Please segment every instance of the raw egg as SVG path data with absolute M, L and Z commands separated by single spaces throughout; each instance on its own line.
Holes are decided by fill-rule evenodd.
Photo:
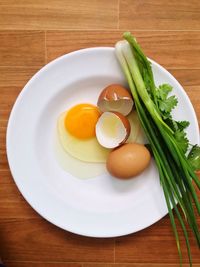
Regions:
M 70 109 L 67 113 L 65 117 L 65 127 L 68 132 L 73 136 L 79 139 L 86 139 L 91 138 L 95 136 L 95 126 L 100 115 L 100 113 L 97 107 L 91 104 L 78 104 Z
M 67 111 L 60 114 L 57 124 L 58 143 L 56 146 L 56 157 L 61 167 L 66 171 L 78 178 L 84 179 L 98 176 L 106 172 L 106 162 L 111 149 L 106 148 L 99 144 L 95 132 L 95 128 L 98 121 L 102 115 L 99 110 L 95 105 L 85 103 L 76 105 Z M 113 117 L 106 117 L 106 124 L 103 126 L 105 131 L 111 135 L 115 132 L 115 127 L 118 123 L 122 126 L 128 125 L 128 131 L 126 133 L 127 142 L 136 142 L 141 135 L 141 128 L 136 111 L 132 111 L 125 119 L 126 123 L 124 124 L 119 118 L 124 118 L 124 116 L 120 114 L 114 113 L 114 125 L 112 125 Z
M 60 142 L 65 151 L 69 153 L 72 156 L 80 160 L 87 162 L 106 162 L 107 157 L 109 153 L 109 149 L 102 147 L 98 142 L 95 135 L 95 126 L 99 115 L 98 110 L 96 107 L 90 104 L 80 104 L 73 107 L 68 111 L 61 114 L 58 119 L 58 134 Z
M 135 143 L 127 143 L 111 151 L 108 157 L 106 165 L 108 172 L 112 175 L 119 178 L 125 179 L 133 177 L 139 174 L 147 168 L 150 162 L 151 156 L 149 150 L 143 145 Z

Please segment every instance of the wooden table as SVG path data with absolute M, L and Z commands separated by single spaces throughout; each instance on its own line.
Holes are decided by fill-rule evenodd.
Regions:
M 159 0 L 103 0 L 99 1 L 85 0 L 0 0 L 0 154 L 0 254 L 7 267 L 122 267 L 172 267 L 179 266 L 177 251 L 168 216 L 143 231 L 123 237 L 104 239 L 89 238 L 76 235 L 62 230 L 54 226 L 42 218 L 26 203 L 13 181 L 9 168 L 6 156 L 6 129 L 9 116 L 13 104 L 23 87 L 33 74 L 48 62 L 61 55 L 80 48 L 100 46 L 113 46 L 117 40 L 121 39 L 124 30 L 130 30 L 137 38 L 147 55 L 168 69 L 180 82 L 189 96 L 200 120 L 200 1 L 196 0 L 169 1 Z M 200 266 L 200 254 L 192 238 L 192 250 L 194 266 Z M 188 266 L 185 247 L 183 244 L 184 266 Z

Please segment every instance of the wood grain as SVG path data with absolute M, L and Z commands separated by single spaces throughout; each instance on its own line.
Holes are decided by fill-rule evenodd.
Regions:
M 114 46 L 114 45 L 118 39 L 119 40 L 122 36 L 122 32 L 120 31 L 82 31 L 76 30 L 78 31 L 72 31 L 69 30 L 65 31 L 47 31 L 46 38 L 47 58 L 47 62 L 48 62 L 62 55 L 70 52 L 76 50 L 90 47 L 107 46 Z
M 38 216 L 38 218 L 26 219 L 0 219 L 0 237 L 1 241 L 0 246 L 1 256 L 4 261 L 30 261 L 63 262 L 114 262 L 114 239 L 99 239 L 79 236 L 60 229 L 46 221 Z
M 191 87 L 195 86 L 199 86 L 200 84 L 200 74 L 199 76 L 200 70 L 198 69 L 168 69 L 169 72 L 178 80 L 181 85 L 185 87 L 186 86 Z
M 160 0 L 161 1 L 153 0 L 143 0 L 139 1 L 125 0 L 120 0 L 120 9 L 119 24 L 120 28 L 127 29 L 132 29 L 147 30 L 145 29 L 154 30 L 200 30 L 199 15 L 200 17 L 200 2 L 197 0 L 188 1 L 186 0 L 178 1 L 174 0 L 170 1 Z
M 0 65 L 3 66 L 27 66 L 25 67 L 32 66 L 43 66 L 45 63 L 45 37 L 44 32 L 36 31 L 0 31 Z
M 34 262 L 11 262 L 7 261 L 5 262 L 6 266 L 7 267 L 83 267 L 83 264 L 81 263 L 50 263 L 38 262 L 40 263 Z M 175 265 L 174 267 L 176 267 Z
M 39 67 L 31 66 L 24 66 L 18 67 L 14 66 L 10 67 L 0 66 L 0 94 L 4 97 L 0 97 L 0 120 L 2 123 L 2 120 L 7 121 L 10 114 L 10 112 L 15 101 L 17 97 L 25 85 L 28 81 L 39 69 Z M 1 123 L 1 127 L 6 127 L 6 125 Z M 16 54 L 18 53 L 16 50 Z
M 96 29 L 100 29 L 117 28 L 118 24 L 118 0 L 103 0 L 99 1 L 87 0 L 75 0 L 77 1 L 69 0 L 67 1 L 63 0 L 41 0 L 30 1 L 18 0 L 17 2 L 14 0 L 0 0 L 0 29 L 48 29 L 83 29 L 87 28 Z
M 129 264 L 107 263 L 48 263 L 26 262 L 9 262 L 5 261 L 6 267 L 148 267 L 180 267 L 180 265 L 178 264 L 154 264 L 148 263 L 148 265 L 146 264 L 134 263 L 136 264 Z M 199 264 L 193 264 L 193 267 L 199 267 Z M 183 266 L 181 267 L 188 267 L 188 264 L 183 264 Z
M 8 169 L 8 164 L 6 152 L 6 128 L 2 126 L 0 126 L 0 141 L 2 142 L 0 148 L 0 167 L 1 171 L 3 169 Z M 6 121 L 2 121 L 7 125 L 7 120 Z M 0 121 L 1 123 L 3 122 L 1 121 Z
M 95 263 L 89 263 L 87 264 L 83 264 L 83 267 L 148 267 L 146 266 L 151 267 L 180 267 L 180 264 L 170 264 L 158 263 L 160 264 L 152 263 L 154 264 L 150 263 L 124 263 L 120 264 L 116 263 L 115 264 L 105 263 L 101 264 Z M 189 267 L 188 264 L 183 264 L 182 267 Z M 193 267 L 199 267 L 199 264 L 193 264 Z M 62 266 L 64 267 L 64 265 Z
M 8 88 L 8 85 L 14 88 L 18 87 L 19 88 L 18 90 L 20 91 L 28 81 L 40 68 L 41 67 L 35 67 L 34 64 L 31 64 L 31 66 L 18 66 L 20 67 L 12 66 L 5 66 L 7 67 L 1 66 L 5 63 L 0 62 L 0 81 L 1 93 L 6 95 L 6 98 L 10 98 L 11 97 L 13 93 L 11 89 L 10 92 L 10 93 L 5 89 L 5 92 L 2 91 L 4 87 L 5 88 Z M 1 98 L 0 101 L 2 101 Z
M 9 239 L 6 234 L 5 241 L 6 246 L 2 254 L 5 259 L 15 261 L 33 260 L 54 261 L 72 260 L 77 261 L 83 261 L 83 254 L 89 254 L 81 247 L 85 245 L 85 239 L 79 247 L 81 257 L 76 259 L 74 251 L 72 257 L 67 253 L 64 259 L 62 258 L 63 248 L 60 247 L 64 241 L 57 238 L 57 230 L 53 230 L 49 223 L 41 219 L 38 220 L 38 215 L 26 202 L 16 187 L 14 183 L 7 164 L 5 141 L 6 133 L 6 124 L 10 110 L 16 98 L 29 78 L 39 69 L 35 67 L 30 68 L 20 67 L 0 67 L 2 75 L 0 77 L 0 89 L 5 98 L 0 98 L 0 107 L 5 123 L 3 126 L 1 120 L 0 137 L 0 141 L 2 145 L 0 149 L 1 166 L 0 177 L 1 184 L 0 189 L 0 210 L 1 218 L 0 231 L 7 233 L 9 231 Z M 165 218 L 153 226 L 139 233 L 123 238 L 116 239 L 115 258 L 116 262 L 141 262 L 141 257 L 147 266 L 152 262 L 157 262 L 158 265 L 165 261 L 164 252 L 160 252 L 159 247 L 163 246 L 164 241 L 170 253 L 170 261 L 167 257 L 166 262 L 178 262 L 178 258 L 169 220 Z M 193 69 L 168 69 L 181 83 L 184 87 L 186 91 L 190 96 L 192 101 L 196 106 L 200 115 L 198 90 L 200 82 L 199 70 Z M 50 233 L 51 247 L 58 247 L 54 255 L 47 259 L 51 249 L 43 244 L 46 239 L 42 233 L 46 228 Z M 33 253 L 38 256 L 33 256 L 29 250 L 23 244 L 30 244 L 33 249 Z M 108 255 L 109 248 L 114 254 L 112 245 L 113 241 L 111 243 L 104 253 Z M 72 247 L 65 243 L 65 249 L 71 253 Z M 40 239 L 32 240 L 32 236 L 40 236 Z M 77 240 L 80 238 L 71 234 L 71 238 Z M 151 244 L 150 249 L 149 246 L 142 247 L 144 243 Z M 14 228 L 14 234 L 10 233 L 10 228 Z M 45 250 L 44 255 L 39 254 L 41 250 Z M 195 253 L 196 262 L 198 262 L 198 254 Z M 99 261 L 95 258 L 91 259 L 96 262 Z M 9 262 L 10 264 L 15 266 L 15 263 Z M 90 244 L 90 238 L 86 241 Z M 109 256 L 111 263 L 113 258 Z M 16 256 L 11 257 L 8 253 Z M 89 261 L 87 257 L 85 260 Z M 25 265 L 31 263 L 24 263 Z
M 168 69 L 200 69 L 200 61 L 199 57 L 200 51 L 200 32 L 178 31 L 136 31 L 132 30 L 132 32 L 135 36 L 146 54 L 151 58 Z M 47 45 L 47 62 L 59 56 L 78 49 L 96 46 L 114 46 L 116 42 L 122 38 L 123 31 L 107 31 L 102 34 L 102 31 L 57 31 L 48 31 L 46 39 Z
M 123 237 L 108 239 L 101 239 L 82 237 L 62 230 L 51 224 L 39 216 L 24 199 L 15 184 L 9 169 L 6 153 L 6 132 L 9 115 L 17 97 L 28 80 L 45 64 L 59 56 L 78 49 L 99 46 L 113 46 L 121 38 L 124 31 L 129 30 L 134 34 L 147 55 L 168 69 L 181 84 L 188 95 L 194 107 L 200 123 L 200 4 L 199 0 L 185 1 L 143 0 L 139 1 L 125 0 L 96 1 L 88 0 L 83 1 L 48 0 L 0 0 L 0 255 L 3 259 L 7 267 L 179 267 L 179 261 L 175 243 L 168 215 L 152 226 L 140 232 Z M 200 253 L 192 237 L 191 245 L 194 267 L 200 267 Z M 183 243 L 184 262 L 183 267 L 187 267 L 186 247 Z M 183 237 L 180 227 L 178 227 L 182 241 Z

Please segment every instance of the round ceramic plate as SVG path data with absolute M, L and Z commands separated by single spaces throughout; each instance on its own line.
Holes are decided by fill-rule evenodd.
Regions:
M 63 169 L 56 158 L 54 146 L 55 138 L 55 132 L 58 116 L 64 111 L 75 104 L 85 102 L 96 103 L 100 91 L 109 84 L 114 83 L 126 84 L 123 74 L 115 56 L 114 48 L 99 47 L 80 50 L 63 56 L 53 61 L 40 70 L 27 84 L 17 99 L 10 116 L 7 132 L 7 152 L 10 168 L 14 179 L 20 191 L 29 204 L 42 216 L 50 222 L 68 231 L 82 235 L 94 237 L 111 237 L 129 234 L 147 227 L 161 219 L 167 212 L 166 206 L 156 167 L 153 160 L 148 169 L 134 179 L 123 181 L 112 177 L 106 172 L 94 178 L 86 179 L 78 179 Z M 191 143 L 199 143 L 199 133 L 197 120 L 193 108 L 189 99 L 181 86 L 172 75 L 159 65 L 152 61 L 152 65 L 156 84 L 169 83 L 174 87 L 173 93 L 177 95 L 179 102 L 178 106 L 174 111 L 174 116 L 178 119 L 191 121 L 188 130 L 188 136 Z

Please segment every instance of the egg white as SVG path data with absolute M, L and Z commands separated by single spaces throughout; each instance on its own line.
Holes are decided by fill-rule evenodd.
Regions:
M 73 136 L 66 130 L 65 125 L 64 123 L 67 112 L 64 112 L 59 116 L 58 121 L 58 135 L 60 142 L 65 150 L 72 156 L 82 161 L 87 162 L 106 162 L 108 154 L 109 154 L 110 150 L 105 148 L 100 145 L 95 137 L 89 139 L 83 140 L 77 138 Z
M 64 171 L 68 173 L 74 177 L 81 179 L 88 179 L 96 177 L 106 173 L 106 164 L 104 163 L 97 163 L 85 162 L 78 159 L 72 156 L 65 150 L 64 149 L 58 138 L 55 138 L 54 149 L 56 159 L 59 165 Z
M 131 127 L 131 131 L 129 137 L 126 142 L 127 143 L 132 143 L 137 142 L 135 143 L 143 144 L 147 143 L 147 139 L 145 135 L 140 122 L 136 111 L 135 110 L 131 112 L 127 117 L 129 121 Z

